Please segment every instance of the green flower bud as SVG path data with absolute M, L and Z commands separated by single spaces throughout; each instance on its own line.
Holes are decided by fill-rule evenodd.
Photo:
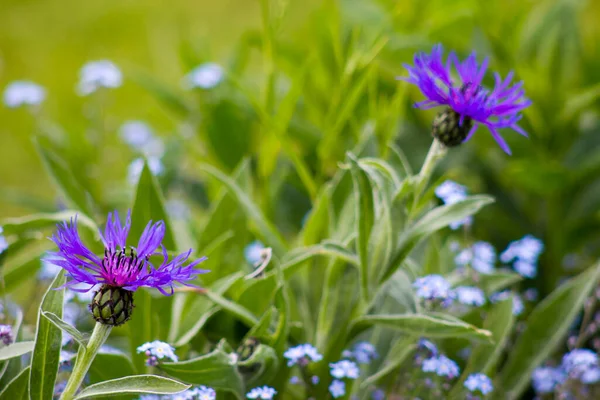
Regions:
M 460 115 L 450 108 L 448 108 L 436 116 L 433 122 L 432 133 L 435 138 L 447 147 L 454 147 L 460 145 L 465 139 L 473 126 L 473 120 L 468 117 L 464 117 L 462 126 L 459 124 L 460 120 Z
M 95 320 L 100 323 L 113 326 L 118 326 L 130 319 L 134 305 L 133 302 L 133 292 L 119 287 L 115 287 L 107 285 L 103 285 L 95 294 L 89 308 Z

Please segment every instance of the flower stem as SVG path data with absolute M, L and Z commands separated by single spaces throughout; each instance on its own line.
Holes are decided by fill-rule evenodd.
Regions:
M 425 160 L 419 173 L 416 177 L 416 182 L 411 215 L 417 207 L 421 197 L 426 187 L 437 164 L 446 153 L 446 149 L 441 142 L 434 138 Z
M 92 363 L 99 349 L 104 343 L 108 337 L 112 329 L 112 326 L 99 323 L 96 324 L 86 347 L 80 347 L 78 353 L 76 361 L 72 373 L 60 398 L 62 400 L 69 400 L 73 399 Z

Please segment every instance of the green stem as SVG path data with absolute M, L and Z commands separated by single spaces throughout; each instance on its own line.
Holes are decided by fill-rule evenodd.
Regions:
M 69 400 L 73 399 L 92 363 L 99 349 L 104 343 L 108 337 L 112 329 L 112 326 L 99 323 L 96 323 L 91 336 L 85 348 L 81 347 L 79 349 L 76 362 L 70 377 L 60 399 L 63 400 Z
M 416 186 L 414 194 L 413 206 L 411 212 L 411 217 L 414 212 L 427 185 L 436 166 L 446 153 L 446 148 L 436 139 L 434 139 L 419 173 L 416 178 Z

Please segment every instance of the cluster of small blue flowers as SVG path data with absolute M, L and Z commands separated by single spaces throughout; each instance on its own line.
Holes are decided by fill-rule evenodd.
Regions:
M 261 387 L 253 388 L 253 389 L 245 395 L 249 399 L 258 399 L 269 400 L 273 399 L 277 392 L 274 388 L 267 386 L 263 386 Z
M 303 367 L 307 366 L 311 362 L 317 362 L 322 360 L 322 356 L 315 347 L 307 343 L 308 344 L 303 344 L 290 348 L 284 352 L 284 357 L 288 360 L 287 364 L 289 368 L 296 365 Z
M 329 392 L 333 398 L 338 398 L 344 396 L 346 393 L 346 382 L 342 379 L 356 380 L 360 375 L 360 370 L 357 364 L 352 361 L 343 359 L 335 363 L 330 363 L 330 375 L 334 378 L 329 387 Z
M 464 186 L 450 180 L 446 180 L 435 189 L 435 195 L 445 203 L 443 204 L 449 205 L 454 204 L 463 200 L 467 197 L 467 188 Z M 473 217 L 469 216 L 461 220 L 453 222 L 449 225 L 452 230 L 456 230 L 462 226 L 471 226 L 473 222 Z
M 137 353 L 144 353 L 148 357 L 145 363 L 149 366 L 155 366 L 159 364 L 159 360 L 168 359 L 172 361 L 177 362 L 178 358 L 175 353 L 174 354 L 175 349 L 167 343 L 156 340 L 152 342 L 145 343 L 137 348 Z
M 351 350 L 345 350 L 342 354 L 343 358 L 353 359 L 360 364 L 368 364 L 379 357 L 376 349 L 374 345 L 365 341 L 356 343 Z
M 469 265 L 476 271 L 482 274 L 491 274 L 495 269 L 495 265 L 497 257 L 495 249 L 490 243 L 483 241 L 478 241 L 471 246 L 460 251 L 455 258 L 455 263 L 460 267 L 465 267 Z
M 172 395 L 156 395 L 152 394 L 139 396 L 139 400 L 216 400 L 216 394 L 215 390 L 209 387 L 203 386 L 198 386 L 198 387 L 189 389 L 183 392 Z
M 591 350 L 587 349 L 574 349 L 563 356 L 561 364 L 557 366 L 543 366 L 535 369 L 532 375 L 532 385 L 537 394 L 541 395 L 545 395 L 554 393 L 563 396 L 562 398 L 570 398 L 569 391 L 575 389 L 578 385 L 582 385 L 584 389 L 590 386 L 600 383 L 600 363 L 598 354 Z
M 500 258 L 503 263 L 512 263 L 514 270 L 522 276 L 528 278 L 534 278 L 537 274 L 537 264 L 544 247 L 542 241 L 531 235 L 525 235 L 522 239 L 511 242 L 505 251 L 501 253 Z
M 451 305 L 456 298 L 460 304 L 478 307 L 484 305 L 486 301 L 484 292 L 480 288 L 469 286 L 462 286 L 452 289 L 450 284 L 443 276 L 434 274 L 425 276 L 417 279 L 412 285 L 416 290 L 417 297 L 425 300 L 431 306 L 438 304 L 443 307 L 447 307 Z

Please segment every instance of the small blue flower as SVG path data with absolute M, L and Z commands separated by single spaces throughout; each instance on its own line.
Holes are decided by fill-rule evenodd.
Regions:
M 284 358 L 288 359 L 287 365 L 290 367 L 296 365 L 305 366 L 312 362 L 317 362 L 322 360 L 322 356 L 315 347 L 307 343 L 308 344 L 303 344 L 290 348 L 284 352 Z
M 595 367 L 591 367 L 583 372 L 579 378 L 580 381 L 585 384 L 592 385 L 597 383 L 600 382 L 600 367 L 598 366 L 593 366 Z
M 262 242 L 255 240 L 246 246 L 244 250 L 244 256 L 247 262 L 253 266 L 257 266 L 261 262 L 263 258 L 262 253 L 265 248 Z
M 437 355 L 438 354 L 438 350 L 435 344 L 430 341 L 426 339 L 420 339 L 418 343 L 418 347 L 421 348 L 428 350 L 431 354 L 433 356 Z
M 539 294 L 538 290 L 535 288 L 529 288 L 523 293 L 524 299 L 530 302 L 534 302 L 538 300 Z
M 534 370 L 532 374 L 532 384 L 535 391 L 539 394 L 546 394 L 554 392 L 555 388 L 560 385 L 564 383 L 566 379 L 566 375 L 564 371 L 560 368 L 546 367 L 539 367 Z
M 216 394 L 215 390 L 209 387 L 204 386 L 200 386 L 194 389 L 196 397 L 197 400 L 216 400 Z
M 360 364 L 369 364 L 373 360 L 378 358 L 378 354 L 376 350 L 374 345 L 368 342 L 363 341 L 356 344 L 353 349 L 351 353 L 351 357 L 352 357 Z
M 527 235 L 519 240 L 511 242 L 505 251 L 501 253 L 500 258 L 503 263 L 508 263 L 516 259 L 534 264 L 536 264 L 544 248 L 543 242 L 539 239 L 531 235 Z
M 46 90 L 36 83 L 29 81 L 14 81 L 7 86 L 4 92 L 4 103 L 7 107 L 12 108 L 23 106 L 36 106 L 40 104 L 45 100 L 46 94 Z
M 211 89 L 217 86 L 223 80 L 224 74 L 223 68 L 219 65 L 215 63 L 204 63 L 192 70 L 186 77 L 186 87 L 189 89 L 199 88 L 204 89 Z
M 14 340 L 13 336 L 12 327 L 11 325 L 0 325 L 0 343 L 2 343 L 6 346 L 10 345 L 13 341 Z
M 268 386 L 265 386 L 261 387 L 254 388 L 249 392 L 247 393 L 246 397 L 249 399 L 257 399 L 270 400 L 274 398 L 275 394 L 277 394 L 277 391 L 275 389 Z
M 119 133 L 122 140 L 132 148 L 135 149 L 139 149 L 141 148 L 152 139 L 154 135 L 152 130 L 149 125 L 142 121 L 135 120 L 131 120 L 123 123 L 119 129 Z
M 331 374 L 334 378 L 341 379 L 345 378 L 352 379 L 358 379 L 360 372 L 357 364 L 352 361 L 346 360 L 342 360 L 335 363 L 330 363 L 329 365 L 331 369 Z
M 165 358 L 169 359 L 177 363 L 178 359 L 174 352 L 175 349 L 167 343 L 156 340 L 152 342 L 145 343 L 137 348 L 137 353 L 145 353 L 148 358 L 146 364 L 150 366 L 154 366 L 158 364 L 158 360 L 161 360 Z
M 449 283 L 445 278 L 440 275 L 427 275 L 416 280 L 413 284 L 413 286 L 416 290 L 416 295 L 420 298 L 428 300 L 445 300 L 452 298 L 453 294 Z
M 119 68 L 113 63 L 107 60 L 102 60 L 98 61 L 92 61 L 84 65 L 80 71 L 80 80 L 78 86 L 78 93 L 83 96 L 91 94 L 101 88 L 119 88 L 122 84 L 122 74 Z
M 346 392 L 345 389 L 345 384 L 343 381 L 337 380 L 333 380 L 329 387 L 329 391 L 331 394 L 333 398 L 338 398 L 344 396 Z
M 587 372 L 596 368 L 600 367 L 598 355 L 590 349 L 575 349 L 563 356 L 561 367 L 571 378 L 579 379 Z
M 321 379 L 317 376 L 315 375 L 311 377 L 311 382 L 314 386 L 315 385 L 319 384 L 320 380 Z
M 474 306 L 478 307 L 484 305 L 486 301 L 484 292 L 480 289 L 476 287 L 461 286 L 456 288 L 455 289 L 458 301 L 462 304 Z
M 455 182 L 450 180 L 446 180 L 435 189 L 435 195 L 443 201 L 445 205 L 450 205 L 466 199 L 467 195 L 467 191 L 466 187 Z M 459 221 L 454 221 L 449 225 L 452 230 L 455 230 L 464 225 L 468 226 L 472 224 L 473 219 L 471 215 Z
M 3 234 L 3 228 L 4 227 L 0 226 L 0 254 L 1 254 L 8 248 L 8 244 Z
M 439 376 L 447 377 L 451 379 L 459 375 L 460 371 L 459 367 L 455 362 L 443 355 L 435 356 L 425 360 L 422 366 L 422 372 L 435 372 Z
M 384 391 L 380 389 L 377 389 L 372 392 L 371 397 L 372 400 L 385 400 L 385 393 Z
M 462 266 L 470 265 L 475 270 L 483 274 L 488 274 L 493 272 L 496 259 L 496 253 L 494 248 L 489 242 L 480 241 L 475 243 L 469 248 L 464 249 L 456 256 L 455 261 L 457 265 Z
M 514 262 L 513 267 L 516 272 L 520 275 L 526 278 L 534 278 L 537 274 L 537 265 L 531 263 L 527 261 L 518 260 Z
M 493 385 L 491 379 L 485 375 L 480 373 L 479 373 L 469 375 L 465 381 L 464 385 L 469 391 L 473 392 L 478 391 L 485 395 L 490 394 L 493 390 Z
M 300 383 L 300 378 L 297 376 L 293 376 L 289 379 L 289 383 L 293 385 L 296 385 Z

